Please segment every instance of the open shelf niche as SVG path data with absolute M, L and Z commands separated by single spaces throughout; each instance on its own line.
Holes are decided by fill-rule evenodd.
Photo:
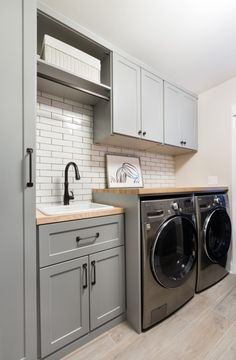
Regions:
M 100 107 L 105 114 L 105 116 L 111 116 L 111 67 L 111 51 L 80 33 L 55 19 L 40 11 L 38 11 L 37 22 L 37 53 L 40 54 L 43 42 L 44 35 L 47 34 L 90 55 L 95 57 L 101 61 L 101 83 L 96 83 L 87 79 L 78 76 L 60 67 L 41 59 L 37 59 L 37 88 L 42 91 L 83 103 L 95 106 L 95 114 L 100 114 Z

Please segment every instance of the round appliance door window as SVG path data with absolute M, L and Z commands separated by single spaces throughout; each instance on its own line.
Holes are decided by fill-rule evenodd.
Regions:
M 224 208 L 218 208 L 212 212 L 205 221 L 204 232 L 205 237 L 204 242 L 206 252 L 211 261 L 221 264 L 225 266 L 227 259 L 227 254 L 230 246 L 231 238 L 231 222 L 229 216 Z
M 164 223 L 160 228 L 154 241 L 151 256 L 151 266 L 153 274 L 157 281 L 163 286 L 167 288 L 174 288 L 179 286 L 187 280 L 193 269 L 196 260 L 197 252 L 197 237 L 195 228 L 193 222 L 187 218 L 182 216 L 175 216 Z

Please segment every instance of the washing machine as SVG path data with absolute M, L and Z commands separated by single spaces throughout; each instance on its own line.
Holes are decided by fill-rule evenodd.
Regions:
M 195 197 L 198 235 L 198 254 L 197 271 L 196 292 L 200 292 L 215 284 L 227 275 L 229 271 L 231 256 L 231 222 L 229 214 L 228 194 L 210 194 L 208 195 L 200 195 Z
M 142 329 L 145 330 L 169 316 L 193 297 L 195 292 L 196 276 L 197 242 L 197 234 L 195 225 L 194 204 L 193 197 L 179 197 L 175 198 L 145 200 L 141 201 L 142 231 Z

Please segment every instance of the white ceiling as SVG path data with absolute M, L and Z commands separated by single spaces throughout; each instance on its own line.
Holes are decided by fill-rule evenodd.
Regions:
M 236 0 L 43 0 L 43 2 L 55 10 L 76 21 L 81 25 L 151 66 L 157 69 L 161 75 L 196 93 L 200 93 L 236 75 Z

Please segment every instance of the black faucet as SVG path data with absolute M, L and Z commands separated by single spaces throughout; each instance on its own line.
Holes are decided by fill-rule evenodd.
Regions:
M 75 162 L 70 162 L 66 165 L 65 170 L 65 174 L 64 191 L 64 205 L 69 205 L 69 201 L 74 199 L 74 193 L 71 191 L 70 191 L 72 195 L 69 195 L 68 186 L 69 188 L 68 175 L 68 171 L 70 166 L 72 165 L 74 168 L 75 172 L 75 176 L 76 180 L 80 180 L 80 176 L 78 168 Z

